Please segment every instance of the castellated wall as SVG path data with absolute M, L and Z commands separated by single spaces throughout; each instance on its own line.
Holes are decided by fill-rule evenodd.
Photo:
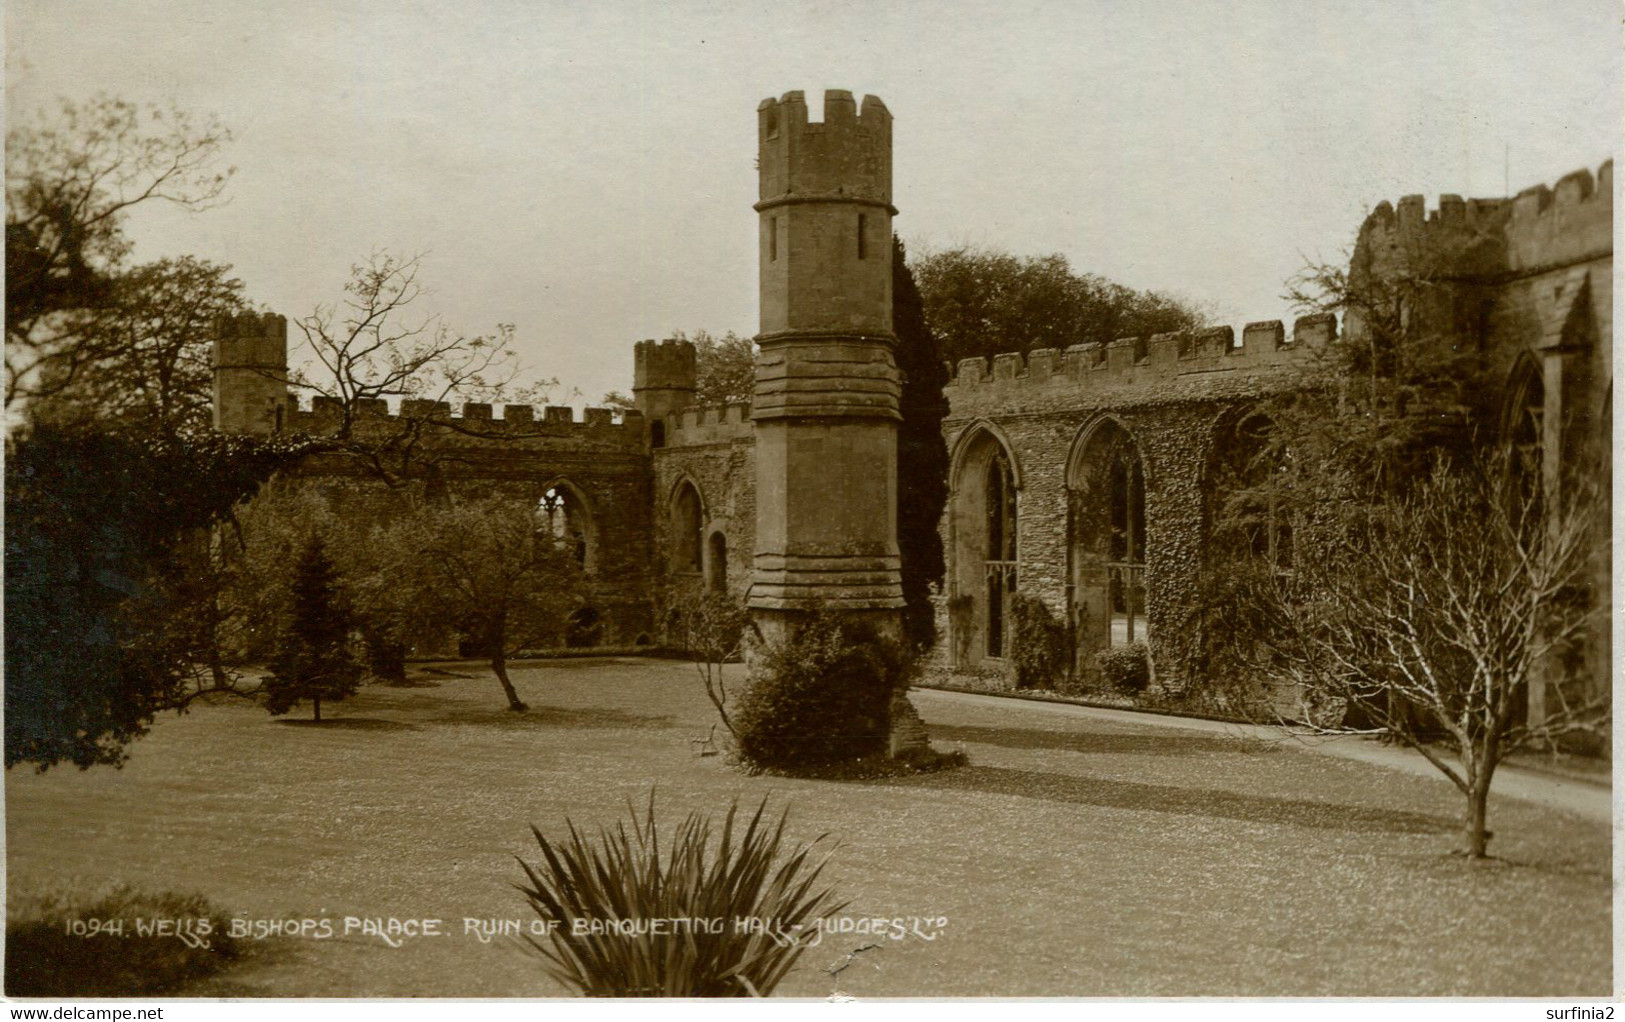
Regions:
M 1451 285 L 1446 303 L 1427 310 L 1436 325 L 1477 336 L 1487 357 L 1503 376 L 1511 373 L 1520 358 L 1580 343 L 1590 347 L 1584 370 L 1595 381 L 1611 379 L 1613 203 L 1613 164 L 1610 159 L 1594 173 L 1585 168 L 1565 176 L 1553 187 L 1542 185 L 1527 189 L 1512 199 L 1467 199 L 1445 194 L 1430 211 L 1422 196 L 1406 196 L 1395 206 L 1382 202 L 1362 224 L 1351 266 L 1352 274 L 1410 273 Z M 1576 331 L 1589 336 L 1573 342 Z
M 1075 545 L 1093 541 L 1079 533 L 1077 500 L 1092 438 L 1109 422 L 1127 431 L 1143 462 L 1145 482 L 1147 620 L 1157 684 L 1176 692 L 1194 682 L 1194 628 L 1187 616 L 1206 537 L 1205 481 L 1220 425 L 1263 396 L 1298 385 L 1300 372 L 1337 333 L 1335 317 L 1320 315 L 1298 319 L 1290 335 L 1279 321 L 1255 322 L 1237 332 L 1230 327 L 1116 340 L 1111 343 L 964 360 L 952 369 L 945 434 L 952 460 L 950 507 L 940 527 L 951 567 L 939 609 L 940 655 L 962 671 L 993 671 L 1013 683 L 1009 659 L 985 656 L 986 601 L 979 578 L 984 509 L 964 496 L 980 487 L 987 448 L 997 444 L 1009 460 L 1016 486 L 1019 527 L 1019 591 L 1042 600 L 1057 620 L 1088 629 Z M 957 596 L 975 604 L 967 612 L 951 617 L 948 608 Z
M 941 528 L 949 563 L 947 584 L 939 602 L 940 656 L 960 670 L 990 672 L 1013 682 L 1010 658 L 997 655 L 988 579 L 1000 570 L 990 553 L 991 497 L 980 501 L 996 451 L 1009 461 L 1018 525 L 1018 592 L 1040 599 L 1056 619 L 1071 627 L 1081 655 L 1090 635 L 1103 639 L 1101 582 L 1100 519 L 1088 518 L 1090 460 L 1107 447 L 1101 437 L 1127 438 L 1143 467 L 1145 548 L 1142 573 L 1155 686 L 1184 693 L 1201 684 L 1200 631 L 1191 600 L 1208 546 L 1213 466 L 1235 425 L 1260 398 L 1295 387 L 1341 330 L 1329 315 L 1297 319 L 1290 333 L 1278 322 L 1114 341 L 1108 344 L 964 360 L 951 368 L 950 415 L 944 430 L 953 460 L 950 503 Z M 1352 282 L 1401 277 L 1421 283 L 1406 298 L 1409 330 L 1475 354 L 1492 383 L 1470 395 L 1480 438 L 1497 442 L 1535 400 L 1545 492 L 1558 494 L 1575 468 L 1593 476 L 1611 463 L 1613 167 L 1611 162 L 1504 200 L 1443 196 L 1431 210 L 1419 195 L 1379 204 L 1362 225 L 1349 270 Z M 1587 650 L 1589 683 L 1606 685 L 1609 638 L 1603 628 Z M 1604 563 L 1594 589 L 1605 594 L 1612 587 Z M 1540 717 L 1539 686 L 1531 686 L 1531 719 Z M 1353 338 L 1363 327 L 1353 315 L 1340 327 Z M 1088 658 L 1078 655 L 1073 667 L 1086 674 Z
M 395 488 L 385 484 L 352 456 L 324 453 L 307 458 L 290 476 L 297 484 L 321 495 L 326 506 L 348 521 L 382 521 L 428 495 L 508 496 L 529 508 L 537 507 L 545 490 L 556 485 L 566 488 L 585 534 L 590 604 L 601 622 L 599 645 L 627 646 L 655 637 L 650 582 L 651 493 L 646 424 L 641 414 L 631 410 L 618 422 L 608 409 L 588 408 L 578 417 L 571 408 L 506 405 L 498 418 L 490 404 L 470 403 L 455 409 L 443 402 L 407 401 L 392 415 L 382 401 L 360 403 L 354 431 L 381 437 L 419 428 L 422 440 L 406 479 Z M 343 409 L 337 401 L 318 397 L 302 410 L 290 399 L 284 429 L 318 435 L 333 432 L 340 424 Z M 418 651 L 452 656 L 455 647 Z

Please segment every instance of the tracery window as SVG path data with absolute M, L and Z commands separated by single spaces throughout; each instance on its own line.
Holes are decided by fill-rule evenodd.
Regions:
M 566 553 L 583 566 L 587 566 L 589 542 L 586 517 L 578 499 L 563 484 L 554 484 L 546 489 L 538 502 L 536 510 L 537 527 L 536 534 L 538 541 L 549 543 L 557 551 Z
M 1114 444 L 1107 455 L 1107 494 L 1110 534 L 1107 564 L 1111 621 L 1110 644 L 1116 646 L 1144 640 L 1146 636 L 1145 586 L 1146 538 L 1145 489 L 1143 464 L 1134 445 L 1126 441 Z
M 1010 599 L 1018 586 L 1018 568 L 1016 491 L 1009 461 L 1003 450 L 999 447 L 989 459 L 985 477 L 986 507 L 986 558 L 984 563 L 987 591 L 986 655 L 999 657 L 1005 656 Z

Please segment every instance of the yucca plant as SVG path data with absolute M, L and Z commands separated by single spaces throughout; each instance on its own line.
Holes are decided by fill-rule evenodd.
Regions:
M 692 813 L 675 829 L 663 856 L 652 795 L 642 813 L 628 804 L 631 827 L 624 820 L 590 839 L 567 818 L 568 838 L 555 844 L 532 826 L 543 859 L 536 866 L 519 859 L 530 883 L 516 885 L 547 926 L 547 935 L 523 938 L 540 957 L 546 973 L 587 997 L 717 997 L 769 995 L 794 964 L 817 929 L 816 923 L 841 910 L 831 887 L 817 883 L 830 855 L 814 855 L 827 834 L 785 851 L 786 809 L 775 822 L 766 819 L 766 798 L 743 825 L 738 800 L 730 804 L 718 834 L 710 814 Z

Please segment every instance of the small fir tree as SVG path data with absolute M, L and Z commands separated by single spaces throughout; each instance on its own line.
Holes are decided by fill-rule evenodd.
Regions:
M 903 376 L 900 398 L 901 420 L 898 439 L 898 536 L 903 594 L 906 604 L 903 615 L 905 632 L 913 647 L 923 651 L 935 644 L 936 634 L 931 588 L 942 584 L 945 571 L 944 551 L 938 527 L 948 496 L 949 457 L 941 426 L 949 410 L 943 391 L 949 378 L 942 348 L 929 325 L 902 240 L 893 237 L 893 313 L 897 364 Z
M 265 688 L 268 710 L 274 715 L 282 715 L 303 699 L 313 702 L 313 720 L 321 721 L 321 700 L 339 701 L 356 691 L 364 670 L 347 645 L 352 622 L 339 590 L 337 569 L 317 537 L 304 546 L 294 572 L 290 618 L 279 639 Z

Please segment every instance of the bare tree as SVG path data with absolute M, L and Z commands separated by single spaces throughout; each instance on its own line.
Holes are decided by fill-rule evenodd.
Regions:
M 1253 673 L 1299 695 L 1298 726 L 1324 731 L 1341 729 L 1341 713 L 1414 748 L 1464 794 L 1463 853 L 1476 859 L 1486 854 L 1486 800 L 1495 771 L 1508 753 L 1522 746 L 1546 743 L 1567 732 L 1606 727 L 1607 700 L 1585 696 L 1582 686 L 1553 686 L 1559 705 L 1540 722 L 1520 719 L 1526 688 L 1598 623 L 1589 582 L 1595 577 L 1599 511 L 1595 493 L 1576 487 L 1560 507 L 1548 507 L 1504 465 L 1453 467 L 1442 460 L 1402 498 L 1326 513 L 1311 525 L 1313 556 L 1298 556 L 1288 571 L 1259 558 L 1234 564 L 1234 621 L 1252 624 L 1245 641 L 1231 647 Z
M 531 400 L 558 382 L 553 379 L 518 388 L 520 368 L 513 346 L 514 328 L 504 323 L 489 335 L 467 336 L 446 326 L 435 315 L 417 314 L 413 306 L 427 293 L 420 282 L 421 256 L 401 258 L 377 252 L 366 262 L 355 265 L 341 301 L 320 306 L 296 323 L 312 364 L 293 372 L 293 386 L 333 401 L 338 416 L 325 435 L 331 445 L 362 458 L 376 475 L 391 483 L 398 481 L 412 462 L 424 455 L 423 439 L 435 432 L 455 431 L 478 436 L 495 435 L 488 426 L 449 418 L 439 406 L 453 400 Z M 403 402 L 387 428 L 370 427 L 363 421 L 369 410 L 393 398 Z
M 729 699 L 724 670 L 726 664 L 741 661 L 748 631 L 751 625 L 749 612 L 743 601 L 733 594 L 713 591 L 698 596 L 686 587 L 674 587 L 666 593 L 665 604 L 677 609 L 688 655 L 694 665 L 706 694 L 718 714 L 720 721 L 730 734 L 735 734 L 728 707 Z

